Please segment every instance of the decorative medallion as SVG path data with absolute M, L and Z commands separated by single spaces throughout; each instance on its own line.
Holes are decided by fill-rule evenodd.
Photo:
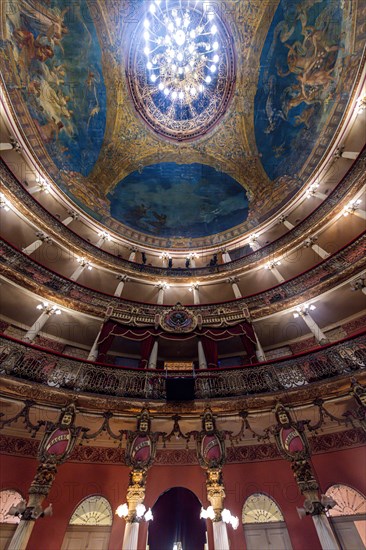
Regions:
M 235 84 L 235 65 L 232 39 L 214 4 L 184 1 L 166 1 L 154 0 L 144 12 L 132 38 L 128 61 L 127 76 L 132 97 L 138 112 L 152 129 L 166 137 L 180 141 L 188 140 L 200 137 L 213 127 L 226 111 Z
M 197 319 L 192 313 L 192 312 L 185 308 L 179 303 L 161 316 L 160 324 L 163 329 L 169 332 L 174 332 L 185 333 L 193 331 L 197 325 Z

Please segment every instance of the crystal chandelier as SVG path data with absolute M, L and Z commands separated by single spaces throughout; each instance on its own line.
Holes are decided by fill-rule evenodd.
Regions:
M 155 0 L 149 7 L 148 13 L 144 23 L 144 30 L 146 65 L 150 82 L 156 86 L 156 93 L 160 92 L 172 103 L 180 106 L 182 119 L 188 116 L 187 110 L 195 112 L 195 103 L 199 97 L 204 98 L 215 86 L 220 59 L 220 46 L 217 36 L 217 26 L 215 22 L 215 15 L 211 7 L 202 11 L 197 9 L 198 1 L 190 8 L 188 3 L 184 6 L 180 3 L 169 6 L 168 1 Z

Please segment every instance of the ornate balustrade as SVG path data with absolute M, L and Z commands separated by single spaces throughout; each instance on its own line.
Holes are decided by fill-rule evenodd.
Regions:
M 203 277 L 226 273 L 228 269 L 232 272 L 265 260 L 285 251 L 299 243 L 316 230 L 320 223 L 330 216 L 337 205 L 347 198 L 352 188 L 355 193 L 366 183 L 366 150 L 364 150 L 346 175 L 326 200 L 295 228 L 276 240 L 260 249 L 227 264 L 221 264 L 216 266 L 185 269 L 175 268 L 170 269 L 159 267 L 137 264 L 121 258 L 100 249 L 88 242 L 65 226 L 30 195 L 19 183 L 2 160 L 0 164 L 0 177 L 4 185 L 18 201 L 19 205 L 30 215 L 37 218 L 38 224 L 43 224 L 44 229 L 57 241 L 63 242 L 78 251 L 79 255 L 90 256 L 111 268 L 120 271 L 137 274 L 137 273 L 160 278 L 174 277 L 179 278 Z
M 365 232 L 342 249 L 305 272 L 268 290 L 222 304 L 202 304 L 198 306 L 189 306 L 196 313 L 200 313 L 205 324 L 217 324 L 220 318 L 223 323 L 233 316 L 239 319 L 246 316 L 242 311 L 248 307 L 252 318 L 256 319 L 282 309 L 292 307 L 300 301 L 308 300 L 349 279 L 366 267 L 366 256 L 365 252 L 366 234 Z M 155 325 L 155 314 L 167 309 L 167 305 L 144 304 L 119 298 L 88 288 L 59 275 L 44 267 L 2 239 L 0 246 L 0 262 L 3 266 L 5 275 L 28 289 L 41 294 L 46 299 L 67 299 L 72 307 L 73 303 L 78 303 L 78 310 L 102 316 L 109 305 L 113 307 L 113 317 L 124 323 L 143 325 Z
M 118 397 L 157 400 L 166 400 L 166 378 L 175 378 L 192 377 L 192 373 L 144 370 L 107 366 L 75 359 L 46 351 L 36 347 L 5 337 L 0 337 L 0 373 L 6 376 L 66 390 Z M 252 366 L 197 371 L 193 373 L 195 387 L 194 391 L 195 399 L 241 397 L 300 389 L 320 381 L 329 381 L 336 378 L 351 376 L 366 369 L 366 351 L 365 334 L 284 360 Z

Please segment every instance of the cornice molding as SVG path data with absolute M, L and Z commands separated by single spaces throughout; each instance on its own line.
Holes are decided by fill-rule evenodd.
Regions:
M 366 150 L 364 150 L 346 175 L 326 200 L 304 220 L 293 229 L 272 243 L 232 262 L 209 267 L 186 269 L 169 269 L 152 266 L 140 265 L 118 257 L 100 249 L 85 240 L 63 224 L 53 216 L 22 187 L 2 160 L 0 164 L 0 177 L 5 188 L 11 196 L 11 200 L 17 209 L 41 230 L 48 234 L 51 238 L 61 246 L 78 256 L 84 256 L 92 258 L 95 263 L 106 269 L 116 272 L 122 272 L 149 280 L 159 278 L 164 278 L 174 281 L 180 281 L 189 278 L 198 278 L 216 279 L 223 276 L 227 273 L 239 275 L 246 268 L 252 269 L 266 261 L 267 257 L 281 256 L 293 248 L 300 246 L 304 240 L 312 234 L 318 232 L 322 225 L 330 221 L 346 202 L 350 200 L 366 183 Z

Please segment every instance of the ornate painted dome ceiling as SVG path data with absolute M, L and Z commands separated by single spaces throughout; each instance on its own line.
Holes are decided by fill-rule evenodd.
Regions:
M 135 240 L 158 246 L 201 246 L 225 241 L 253 228 L 273 214 L 301 188 L 314 171 L 331 142 L 345 112 L 358 72 L 365 39 L 362 3 L 349 0 L 280 0 L 268 3 L 258 0 L 229 0 L 224 4 L 201 3 L 188 0 L 160 2 L 99 0 L 95 2 L 52 0 L 46 4 L 37 0 L 14 0 L 1 3 L 2 72 L 12 109 L 39 164 L 66 194 L 89 214 L 111 229 Z

